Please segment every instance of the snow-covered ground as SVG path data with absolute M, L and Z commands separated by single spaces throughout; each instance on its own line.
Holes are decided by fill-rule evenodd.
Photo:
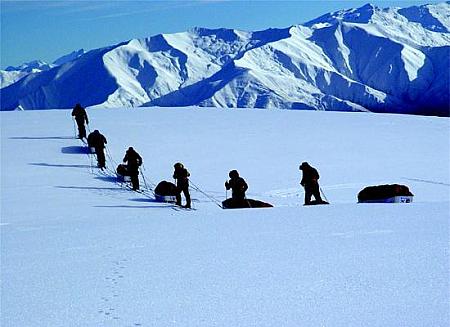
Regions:
M 237 168 L 250 186 L 247 196 L 272 203 L 276 207 L 269 209 L 222 210 L 209 198 L 192 189 L 195 211 L 179 211 L 122 188 L 109 177 L 98 173 L 74 136 L 70 110 L 1 112 L 1 326 L 381 326 L 449 326 L 449 203 L 450 177 L 449 120 L 444 118 L 377 114 L 260 110 L 174 109 L 90 110 L 91 130 L 98 129 L 107 137 L 109 153 L 116 162 L 120 162 L 127 147 L 132 145 L 143 157 L 147 184 L 171 179 L 173 163 L 181 160 L 191 173 L 191 181 L 210 196 L 223 201 L 226 195 L 223 185 L 229 170 Z M 356 204 L 356 195 L 365 186 L 382 183 L 407 184 L 415 195 L 413 204 Z M 298 184 L 300 177 L 298 164 L 306 160 L 319 169 L 321 186 L 332 205 L 303 208 L 303 193 Z

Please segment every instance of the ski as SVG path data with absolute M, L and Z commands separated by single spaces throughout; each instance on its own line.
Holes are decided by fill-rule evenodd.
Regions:
M 195 211 L 198 209 L 192 208 L 188 208 L 174 204 L 174 205 L 171 206 L 172 209 L 176 211 Z

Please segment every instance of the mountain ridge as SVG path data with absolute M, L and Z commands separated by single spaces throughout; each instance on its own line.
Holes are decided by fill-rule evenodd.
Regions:
M 183 106 L 192 105 L 221 107 L 298 109 L 388 112 L 448 116 L 449 94 L 448 90 L 449 70 L 442 58 L 450 54 L 450 3 L 404 8 L 379 8 L 370 4 L 354 9 L 343 10 L 327 14 L 306 23 L 285 28 L 250 32 L 224 28 L 210 29 L 197 27 L 185 32 L 158 35 L 141 39 L 132 39 L 112 46 L 90 51 L 69 62 L 46 71 L 26 76 L 14 84 L 0 90 L 2 101 L 1 110 L 13 110 L 20 105 L 23 109 L 68 108 L 77 102 L 90 107 Z

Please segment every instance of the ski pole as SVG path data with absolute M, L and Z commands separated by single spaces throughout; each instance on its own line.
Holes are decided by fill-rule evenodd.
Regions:
M 142 171 L 141 167 L 139 167 L 139 170 L 142 176 L 144 183 L 144 185 L 147 190 L 149 189 L 144 175 Z
M 153 182 L 151 181 L 153 180 L 148 179 L 148 184 L 149 184 L 151 188 L 155 188 L 156 186 L 157 185 Z M 143 162 L 142 167 L 143 171 L 146 172 L 146 168 L 144 163 Z
M 319 187 L 319 189 L 322 194 L 322 195 L 327 203 L 328 202 L 329 202 L 326 196 L 321 187 Z

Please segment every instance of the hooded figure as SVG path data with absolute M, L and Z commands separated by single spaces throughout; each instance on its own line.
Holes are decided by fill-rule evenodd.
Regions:
M 230 181 L 225 182 L 225 187 L 227 190 L 231 189 L 232 191 L 232 199 L 241 201 L 245 199 L 245 193 L 248 188 L 247 184 L 243 178 L 239 176 L 239 174 L 237 170 L 233 170 L 229 172 Z
M 129 147 L 123 159 L 123 163 L 127 163 L 127 169 L 130 176 L 133 190 L 139 190 L 139 177 L 138 179 L 139 172 L 139 168 L 142 164 L 142 159 L 140 155 L 132 148 L 134 147 Z
M 181 194 L 183 191 L 184 197 L 185 195 L 186 203 L 185 208 L 191 208 L 191 200 L 189 192 L 189 178 L 190 174 L 186 168 L 184 167 L 182 163 L 176 163 L 174 166 L 174 171 L 173 178 L 176 179 L 177 192 L 176 199 L 176 204 L 180 206 L 181 206 Z
M 70 114 L 74 117 L 78 127 L 78 138 L 82 139 L 86 137 L 86 133 L 85 124 L 89 124 L 88 117 L 86 112 L 84 108 L 78 103 L 77 103 L 73 109 L 72 114 Z
M 105 161 L 106 161 L 104 152 L 105 146 L 106 143 L 107 145 L 107 141 L 106 139 L 98 130 L 94 130 L 94 132 L 90 133 L 87 138 L 88 144 L 90 147 L 94 147 L 97 158 L 99 168 L 105 168 Z
M 317 203 L 326 203 L 322 199 L 320 193 L 320 188 L 318 183 L 318 179 L 320 178 L 318 171 L 314 167 L 310 166 L 307 162 L 303 162 L 299 168 L 303 173 L 302 179 L 300 183 L 305 189 L 305 201 L 304 205 L 308 205 L 311 204 L 311 198 L 313 195 Z

